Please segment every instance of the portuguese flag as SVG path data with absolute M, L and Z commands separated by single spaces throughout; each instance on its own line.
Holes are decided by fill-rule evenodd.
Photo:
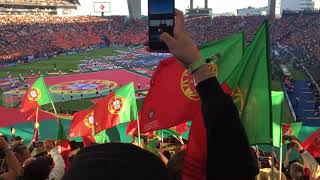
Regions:
M 61 121 L 59 119 L 58 121 L 58 129 L 56 146 L 60 146 L 61 150 L 61 155 L 65 163 L 65 170 L 67 170 L 69 168 L 70 164 L 68 159 L 68 155 L 71 151 L 71 149 L 69 143 L 70 142 L 67 138 L 67 136 L 65 130 Z
M 267 19 L 257 31 L 250 44 L 247 48 L 240 62 L 224 83 L 232 90 L 232 95 L 235 103 L 238 108 L 242 122 L 247 134 L 250 144 L 258 144 L 271 143 L 272 135 L 272 104 L 271 99 L 270 76 L 270 60 L 269 56 L 270 52 L 269 43 L 269 25 Z
M 73 138 L 74 137 L 92 136 L 93 132 L 94 124 L 94 110 L 92 109 L 89 109 L 81 111 L 75 113 L 69 129 L 69 137 Z
M 21 106 L 21 110 L 22 112 L 26 112 L 35 108 L 46 104 L 51 103 L 52 100 L 49 92 L 45 84 L 43 77 L 41 77 L 37 79 L 28 90 L 24 96 L 22 102 Z
M 273 135 L 273 146 L 278 147 L 280 147 L 281 143 L 282 132 L 282 125 L 281 127 L 282 121 L 282 110 L 284 98 L 284 94 L 283 91 L 272 91 L 272 115 L 273 125 L 272 129 Z
M 320 128 L 310 136 L 303 142 L 301 144 L 305 150 L 306 150 L 314 157 L 319 157 L 320 155 Z
M 133 120 L 137 120 L 138 118 L 137 106 L 136 101 L 134 85 L 133 83 L 130 83 L 118 89 L 114 92 L 105 97 L 98 102 L 96 104 L 94 108 L 95 121 L 94 122 L 94 129 L 96 134 L 106 129 L 113 127 L 122 123 L 129 122 Z
M 282 135 L 285 136 L 285 135 L 290 136 L 294 136 L 298 137 L 300 131 L 302 127 L 302 122 L 295 122 L 297 123 L 286 124 L 282 124 Z
M 195 115 L 199 112 L 201 112 L 200 103 L 200 99 L 195 88 L 193 77 L 188 72 L 174 57 L 172 57 L 165 60 L 161 61 L 154 73 L 151 80 L 151 88 L 144 101 L 141 112 L 141 132 L 147 132 L 162 129 L 170 128 L 196 118 Z M 204 45 L 200 50 L 203 57 L 210 57 L 219 53 L 220 57 L 213 66 L 217 72 L 219 81 L 222 82 L 226 80 L 240 61 L 243 54 L 244 44 L 244 38 L 242 33 L 238 33 L 221 40 Z

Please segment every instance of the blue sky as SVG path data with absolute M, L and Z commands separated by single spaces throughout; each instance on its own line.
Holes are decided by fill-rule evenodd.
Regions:
M 249 6 L 256 7 L 260 7 L 267 6 L 268 2 L 268 0 L 208 0 L 209 4 L 209 7 L 213 9 L 213 13 L 217 13 L 230 12 L 236 13 L 236 9 L 243 8 L 245 8 Z M 93 2 L 110 2 L 111 7 L 111 11 L 110 13 L 106 13 L 106 15 L 128 15 L 127 2 L 127 0 L 80 0 L 80 2 L 82 6 L 79 8 L 80 14 L 87 15 L 94 14 L 93 9 Z M 175 4 L 176 8 L 183 10 L 189 7 L 189 0 L 175 0 Z M 148 6 L 147 4 L 148 0 L 141 0 L 142 6 L 142 14 L 146 15 L 147 13 Z M 203 7 L 204 5 L 204 0 L 194 0 L 194 7 L 198 7 L 196 6 Z

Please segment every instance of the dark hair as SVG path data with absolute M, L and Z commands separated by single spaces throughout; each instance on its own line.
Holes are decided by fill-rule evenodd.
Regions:
M 20 136 L 16 136 L 14 139 L 16 141 L 24 139 Z
M 47 179 L 49 175 L 51 170 L 50 167 L 50 163 L 48 159 L 44 157 L 42 157 L 35 160 L 34 160 L 24 167 L 23 180 L 43 180 Z
M 171 153 L 168 151 L 164 151 L 163 154 L 168 160 L 171 158 Z
M 13 148 L 13 152 L 17 155 L 18 153 L 18 155 L 22 155 L 25 151 L 26 149 L 27 151 L 27 147 L 23 145 L 18 145 Z
M 184 149 L 176 154 L 168 161 L 167 168 L 170 180 L 182 180 L 182 174 L 183 164 L 185 153 Z
M 4 139 L 8 144 L 9 142 L 9 140 L 7 136 L 5 135 L 1 135 L 2 139 L 3 137 Z
M 70 141 L 69 143 L 71 150 L 74 150 L 79 148 L 79 147 L 76 141 Z
M 131 179 L 150 180 L 148 179 L 157 180 L 168 180 L 168 176 L 167 171 L 165 165 L 158 157 L 151 153 L 141 148 L 131 144 L 119 143 L 108 143 L 106 144 L 94 145 L 80 150 L 77 155 L 73 160 L 69 170 L 64 174 L 63 180 L 68 180 L 107 179 L 111 179 L 124 180 Z M 122 169 L 126 169 L 126 173 L 123 173 Z M 139 166 L 136 164 L 139 163 Z

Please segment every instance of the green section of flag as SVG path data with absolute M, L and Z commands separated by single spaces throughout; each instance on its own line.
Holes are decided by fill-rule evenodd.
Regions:
M 270 82 L 269 71 L 270 64 L 269 59 L 269 40 L 268 21 L 265 21 L 255 35 L 252 41 L 246 50 L 241 60 L 230 76 L 226 81 L 226 82 L 235 93 L 233 97 L 241 115 L 241 119 L 247 134 L 250 144 L 271 143 L 272 133 L 272 120 L 271 122 L 272 114 Z
M 209 58 L 214 55 L 219 53 L 220 57 L 215 63 L 217 64 L 218 68 L 218 75 L 217 77 L 220 83 L 224 82 L 230 75 L 233 70 L 238 64 L 240 61 L 244 51 L 244 37 L 243 33 L 237 33 L 233 35 L 232 35 L 221 40 L 208 43 L 201 47 L 200 50 L 201 53 L 204 58 Z
M 68 139 L 63 125 L 60 119 L 57 123 L 58 125 L 58 127 L 57 138 L 55 139 L 60 140 L 64 140 Z
M 273 136 L 273 146 L 277 147 L 281 147 L 280 146 L 282 142 L 282 119 L 281 121 L 282 115 L 282 110 L 284 98 L 284 93 L 281 91 L 272 91 L 272 118 L 273 124 L 272 128 Z
M 119 114 L 120 119 L 120 123 L 128 122 L 132 120 L 138 120 L 137 104 L 136 101 L 134 85 L 133 83 L 130 83 L 116 90 L 115 93 L 117 95 L 123 97 L 125 102 L 124 107 Z
M 38 95 L 38 97 L 36 99 L 37 103 L 41 106 L 46 104 L 51 103 L 51 97 L 49 92 L 44 81 L 43 77 L 38 78 L 36 81 L 35 81 L 31 87 L 31 91 L 35 89 L 37 91 Z
M 291 127 L 293 131 L 293 134 L 291 135 L 298 137 L 299 134 L 302 127 L 302 122 L 298 122 L 294 123 L 291 123 Z

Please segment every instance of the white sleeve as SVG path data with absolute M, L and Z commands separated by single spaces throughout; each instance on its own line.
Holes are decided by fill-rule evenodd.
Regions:
M 49 152 L 49 153 L 53 159 L 54 163 L 54 167 L 51 171 L 49 175 L 49 180 L 55 179 L 53 180 L 58 180 L 62 179 L 63 176 L 65 172 L 65 163 L 61 155 L 57 149 L 55 148 Z

